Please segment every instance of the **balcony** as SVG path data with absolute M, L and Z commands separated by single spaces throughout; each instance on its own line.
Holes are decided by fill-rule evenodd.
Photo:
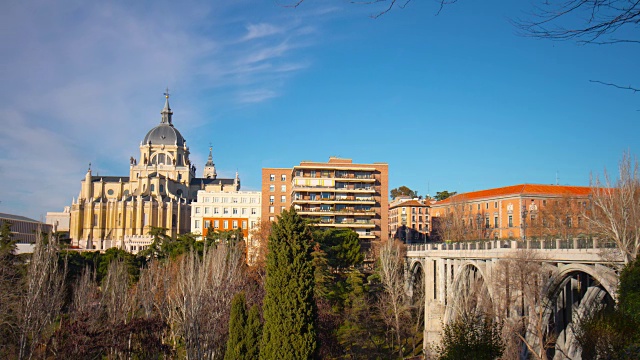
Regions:
M 336 187 L 320 185 L 313 186 L 297 185 L 293 185 L 293 191 L 300 192 L 338 192 L 342 193 L 346 192 L 363 193 L 375 193 L 376 191 L 374 187 Z
M 337 209 L 333 208 L 329 209 L 309 208 L 303 208 L 296 211 L 302 215 L 328 216 L 344 215 L 359 216 L 375 216 L 376 214 L 375 209 L 363 210 L 365 209 Z

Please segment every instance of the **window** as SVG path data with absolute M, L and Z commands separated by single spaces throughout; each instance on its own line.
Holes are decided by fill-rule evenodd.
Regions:
M 281 212 L 285 211 L 286 209 L 286 207 L 285 206 L 281 206 Z
M 269 203 L 272 204 L 275 202 L 275 196 L 271 195 L 269 198 Z
M 113 189 L 109 189 L 107 192 L 108 195 L 113 195 L 114 194 L 114 190 Z
M 219 220 L 214 220 L 214 228 L 217 229 L 219 228 Z
M 215 207 L 214 210 L 214 214 L 219 214 L 219 208 Z
M 252 229 L 256 227 L 257 225 L 256 221 L 251 221 L 251 227 Z
M 251 198 L 250 201 L 250 203 L 257 203 L 257 198 Z
M 509 227 L 513 227 L 513 217 L 514 216 L 510 215 L 508 217 L 508 225 Z
M 224 209 L 223 207 L 223 214 L 228 214 L 229 213 L 229 209 L 225 207 Z
M 195 207 L 195 213 L 198 214 L 202 211 L 201 210 L 199 207 Z
M 270 181 L 275 181 L 275 174 L 270 174 Z
M 241 203 L 248 203 L 248 198 L 244 197 L 242 198 L 241 199 Z
M 499 227 L 498 222 L 498 216 L 494 216 L 494 228 L 498 228 Z
M 237 220 L 233 220 L 232 224 L 233 228 L 233 229 L 237 229 L 238 227 L 238 222 Z
M 200 220 L 195 220 L 195 226 L 196 228 L 200 228 Z
M 484 208 L 489 209 L 489 204 L 488 201 L 485 205 L 487 206 Z
M 281 181 L 286 181 L 286 174 L 282 174 L 281 177 Z
M 248 221 L 244 220 L 242 222 L 242 227 L 243 229 L 247 229 L 247 222 Z
M 210 212 L 210 208 L 209 207 L 205 207 L 204 209 L 204 213 L 207 214 L 211 213 Z
M 258 214 L 257 213 L 257 212 L 256 208 L 252 208 L 251 210 L 251 214 L 254 215 Z
M 490 228 L 490 221 L 489 217 L 486 217 L 485 220 L 485 228 Z M 488 206 L 488 203 L 487 204 Z
M 225 197 L 222 198 L 222 203 L 228 203 L 228 201 L 229 199 Z
M 269 219 L 269 221 L 273 222 L 274 220 L 275 222 L 275 217 L 274 216 L 270 216 Z
M 316 176 L 316 172 L 315 170 L 311 170 L 310 172 L 310 176 L 315 178 Z
M 210 220 L 205 220 L 204 223 L 204 227 L 208 229 L 211 225 L 211 224 Z
M 213 200 L 214 203 L 216 203 L 220 202 L 220 198 L 218 197 L 214 197 Z
M 269 212 L 272 213 L 276 212 L 275 211 L 275 210 L 274 206 L 270 206 L 269 208 Z
M 496 200 L 494 203 L 494 208 L 498 208 L 498 203 Z
M 275 190 L 275 185 L 270 185 L 269 187 L 269 191 L 272 192 L 276 191 Z
M 477 210 L 480 210 L 480 204 L 477 204 Z
M 234 197 L 232 199 L 232 203 L 238 203 L 238 198 Z
M 287 196 L 283 195 L 281 197 L 281 202 L 286 202 L 286 197 Z
M 96 213 L 94 216 L 93 222 L 93 226 L 96 227 L 98 224 L 98 216 Z
M 150 190 L 152 193 L 155 189 L 155 186 L 156 185 L 152 184 L 150 186 Z
M 242 211 L 241 211 L 244 216 L 246 213 L 247 208 L 246 210 L 246 208 L 242 208 Z
M 236 215 L 238 214 L 238 209 L 237 208 L 233 208 L 232 211 L 233 214 Z
M 472 205 L 469 205 L 469 210 L 471 213 L 472 209 Z
M 283 192 L 286 192 L 286 185 L 281 185 L 281 190 L 279 191 Z
M 224 220 L 223 223 L 223 227 L 224 229 L 228 229 L 229 228 L 228 224 L 228 220 Z

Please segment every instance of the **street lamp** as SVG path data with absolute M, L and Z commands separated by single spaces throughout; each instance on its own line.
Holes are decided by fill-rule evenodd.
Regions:
M 526 217 L 528 212 L 525 204 L 524 206 L 523 204 L 521 214 L 522 224 L 523 234 L 522 238 L 526 241 Z

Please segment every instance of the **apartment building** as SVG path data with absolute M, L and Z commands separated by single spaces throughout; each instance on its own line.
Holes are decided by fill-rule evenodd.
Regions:
M 429 237 L 430 229 L 430 225 L 429 208 L 430 200 L 426 199 L 405 197 L 399 197 L 390 203 L 389 208 L 389 236 L 401 240 L 406 243 L 421 243 L 426 242 Z
M 388 236 L 388 163 L 356 164 L 350 159 L 331 157 L 328 162 L 303 161 L 292 168 L 265 168 L 262 173 L 263 215 L 273 221 L 281 211 L 293 205 L 300 215 L 317 221 L 316 226 L 323 228 L 350 228 L 357 232 L 362 242 L 369 242 L 373 240 L 386 240 Z
M 591 192 L 591 187 L 553 185 L 521 184 L 504 187 L 457 194 L 449 198 L 431 205 L 432 226 L 436 236 L 442 240 L 479 239 L 509 239 L 542 238 L 548 236 L 578 236 L 587 232 L 583 215 L 590 210 L 589 196 Z

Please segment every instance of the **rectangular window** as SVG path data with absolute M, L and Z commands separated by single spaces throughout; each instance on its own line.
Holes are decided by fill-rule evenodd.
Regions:
M 274 216 L 270 216 L 269 219 L 269 221 L 273 222 L 274 220 L 275 222 L 275 217 Z
M 238 227 L 238 222 L 237 220 L 233 220 L 232 224 L 233 228 L 233 229 L 237 229 Z
M 272 204 L 275 202 L 275 196 L 271 195 L 269 198 L 269 203 Z
M 494 216 L 494 228 L 498 228 L 499 227 L 498 224 L 498 216 Z
M 218 203 L 220 202 L 220 198 L 218 197 L 214 197 L 213 200 L 214 203 Z
M 274 206 L 270 206 L 269 208 L 269 212 L 272 213 L 276 212 L 275 211 L 275 207 Z
M 204 202 L 206 203 L 210 202 L 210 198 L 208 197 L 204 197 Z
M 247 222 L 248 221 L 244 220 L 242 222 L 242 229 L 247 229 Z
M 281 181 L 286 181 L 286 174 L 281 174 Z
M 270 174 L 270 181 L 275 181 L 275 174 Z
M 238 203 L 238 198 L 234 197 L 232 199 L 232 203 Z
M 281 185 L 281 192 L 286 192 L 286 185 Z
M 210 220 L 205 220 L 204 223 L 204 227 L 208 229 L 211 225 L 211 224 Z
M 250 203 L 257 203 L 257 198 L 251 198 L 250 201 Z
M 243 197 L 242 199 L 241 197 L 241 203 L 247 203 L 248 202 L 248 198 Z
M 198 207 L 195 208 L 195 213 L 198 214 L 202 213 L 201 212 L 201 209 Z
M 286 197 L 287 196 L 283 195 L 281 197 L 281 202 L 286 202 Z
M 215 207 L 214 210 L 214 214 L 219 214 L 219 208 Z
M 477 210 L 480 210 L 480 204 L 477 204 Z
M 488 209 L 489 208 L 489 204 L 487 201 L 486 206 L 485 208 Z
M 195 220 L 195 226 L 196 228 L 200 228 L 200 220 Z
M 269 190 L 270 192 L 274 192 L 275 190 L 275 184 L 274 186 L 273 184 L 269 186 Z
M 281 207 L 281 212 L 285 211 L 286 209 L 286 207 L 282 206 Z
M 225 229 L 229 229 L 228 222 L 228 220 L 224 220 L 223 223 L 223 228 Z
M 214 220 L 214 229 L 218 229 L 219 227 L 219 220 Z
M 251 227 L 252 229 L 256 227 L 257 225 L 256 221 L 251 221 Z
M 237 208 L 233 208 L 232 211 L 233 214 L 236 215 L 238 214 L 238 209 Z
M 222 203 L 228 203 L 229 199 L 225 197 L 222 198 Z
M 247 208 L 246 210 L 246 208 L 242 208 L 242 214 L 245 215 L 246 213 Z
M 251 214 L 254 215 L 258 214 L 257 213 L 257 212 L 256 208 L 252 208 L 251 210 Z
M 485 219 L 485 228 L 490 228 L 490 220 L 487 216 Z
M 494 203 L 494 208 L 498 208 L 498 203 L 496 200 Z
M 229 212 L 228 208 L 224 207 L 226 208 L 223 208 L 223 214 L 228 214 Z
M 209 214 L 211 209 L 210 207 L 206 207 L 205 206 L 204 211 L 205 214 Z
M 508 225 L 509 227 L 513 227 L 513 217 L 514 216 L 510 215 L 508 217 Z

